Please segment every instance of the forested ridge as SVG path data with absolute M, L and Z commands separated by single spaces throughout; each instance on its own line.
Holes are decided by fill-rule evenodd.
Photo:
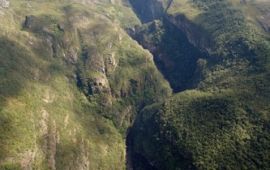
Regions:
M 269 169 L 269 163 L 269 90 L 270 86 L 269 77 L 269 34 L 257 23 L 257 18 L 264 16 L 267 22 L 267 10 L 262 11 L 261 2 L 241 1 L 217 1 L 213 0 L 199 1 L 175 1 L 168 3 L 161 1 L 165 10 L 162 17 L 154 16 L 151 21 L 136 29 L 132 36 L 146 48 L 153 52 L 157 66 L 169 81 L 176 94 L 160 103 L 149 106 L 142 110 L 135 122 L 131 132 L 134 152 L 140 153 L 145 158 L 157 169 Z M 145 169 L 144 165 L 137 163 L 137 169 Z M 151 1 L 146 1 L 141 6 L 149 5 Z M 141 19 L 145 13 L 139 13 Z M 180 88 L 174 88 L 178 86 L 185 84 Z M 193 50 L 194 46 L 199 51 Z M 160 11 L 156 10 L 153 14 Z

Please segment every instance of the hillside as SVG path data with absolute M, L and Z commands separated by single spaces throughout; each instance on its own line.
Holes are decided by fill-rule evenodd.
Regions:
M 140 155 L 135 157 L 134 161 L 144 158 L 157 169 L 269 169 L 269 146 L 269 117 L 269 92 L 270 88 L 269 69 L 270 43 L 268 27 L 270 3 L 265 1 L 218 1 L 214 0 L 196 1 L 172 0 L 174 1 L 155 1 L 159 6 L 158 11 L 153 8 L 153 1 L 131 1 L 139 17 L 145 19 L 143 25 L 132 32 L 132 36 L 146 48 L 153 52 L 157 64 L 171 85 L 175 92 L 179 92 L 163 102 L 146 107 L 140 114 L 135 122 L 130 135 L 134 152 Z M 137 163 L 137 169 L 145 169 L 146 165 Z M 152 15 L 146 15 L 145 11 L 152 11 Z
M 209 169 L 270 169 L 270 153 L 270 38 L 269 34 L 270 22 L 270 2 L 260 0 L 124 0 L 0 0 L 0 155 L 0 170 L 20 169 L 25 170 L 37 169 L 112 170 L 121 169 L 140 170 Z
M 0 41 L 0 67 L 1 71 L 0 104 L 1 115 L 0 120 L 0 169 L 125 169 L 125 136 L 126 130 L 134 120 L 138 110 L 148 104 L 162 100 L 171 93 L 170 87 L 155 67 L 151 54 L 143 49 L 125 33 L 123 28 L 140 23 L 130 8 L 123 6 L 118 1 L 112 2 L 102 1 L 96 2 L 86 1 L 82 3 L 78 1 L 14 1 L 1 8 Z

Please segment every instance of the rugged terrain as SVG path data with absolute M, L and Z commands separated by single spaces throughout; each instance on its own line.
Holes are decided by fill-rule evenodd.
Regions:
M 169 85 L 155 67 L 151 54 L 141 47 L 125 33 L 123 28 L 140 23 L 130 8 L 123 6 L 117 1 L 113 2 L 71 1 L 9 1 L 9 5 L 1 6 L 1 37 L 0 41 L 1 73 L 1 116 L 0 143 L 1 147 L 0 154 L 0 169 L 125 169 L 125 134 L 127 129 L 135 119 L 138 110 L 147 105 L 164 99 L 172 93 Z
M 166 1 L 135 1 L 130 1 L 140 18 L 143 18 L 144 25 L 131 31 L 131 35 L 154 54 L 157 65 L 170 83 L 175 92 L 180 92 L 162 102 L 144 108 L 135 122 L 129 136 L 135 153 L 134 161 L 145 158 L 155 169 L 269 169 L 269 115 L 270 111 L 269 102 L 269 91 L 270 87 L 269 76 L 269 56 L 270 52 L 269 31 L 269 2 L 263 1 L 217 1 L 213 0 L 199 1 L 188 1 L 180 0 Z M 134 165 L 138 169 L 146 169 L 146 165 L 138 163 Z
M 262 0 L 146 0 L 32 0 L 0 0 L 0 116 L 0 169 L 72 169 L 76 170 L 93 169 L 222 169 L 270 169 L 270 163 L 270 64 L 270 38 L 269 34 L 270 22 L 270 3 Z

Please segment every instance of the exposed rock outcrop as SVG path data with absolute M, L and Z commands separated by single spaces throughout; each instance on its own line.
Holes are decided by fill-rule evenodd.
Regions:
M 164 3 L 168 3 L 167 0 L 166 1 L 156 0 L 130 0 L 130 2 L 135 10 L 138 16 L 141 20 L 144 23 L 152 21 L 152 20 L 162 18 L 160 17 L 164 16 Z
M 263 7 L 259 7 L 260 12 L 264 15 L 261 15 L 256 17 L 257 20 L 265 31 L 265 32 L 270 33 L 270 8 Z
M 207 53 L 209 56 L 213 50 L 214 50 L 215 46 L 211 40 L 202 29 L 196 28 L 196 26 L 183 15 L 178 15 L 177 17 L 169 16 L 167 16 L 168 20 L 175 25 L 181 30 L 185 33 L 190 43 L 194 45 L 194 46 L 202 52 Z
M 265 18 L 261 16 L 262 17 L 257 17 L 257 20 L 265 31 L 265 32 L 270 33 L 270 25 Z
M 0 9 L 3 8 L 8 8 L 9 6 L 9 1 L 5 0 L 0 0 Z

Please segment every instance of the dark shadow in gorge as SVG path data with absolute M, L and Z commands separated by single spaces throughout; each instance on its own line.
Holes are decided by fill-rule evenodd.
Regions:
M 144 156 L 139 153 L 135 151 L 133 147 L 134 145 L 133 140 L 134 142 L 132 132 L 130 132 L 130 128 L 127 132 L 126 143 L 127 148 L 126 149 L 126 162 L 127 170 L 143 170 L 141 169 L 150 170 L 159 170 L 155 167 L 154 162 L 150 163 L 147 160 Z
M 201 52 L 190 43 L 185 33 L 184 33 L 178 28 L 167 20 L 164 16 L 164 10 L 161 4 L 157 3 L 153 6 L 154 2 L 138 0 L 139 1 L 130 0 L 133 9 L 143 24 L 142 26 L 127 30 L 127 33 L 144 48 L 149 50 L 153 54 L 155 63 L 160 72 L 161 72 L 170 84 L 174 93 L 180 92 L 194 87 L 194 80 L 198 78 L 195 74 L 197 67 L 197 62 L 199 58 L 205 58 L 207 55 Z M 133 136 L 137 134 L 128 133 L 126 138 L 127 154 L 126 160 L 128 170 L 135 170 L 139 169 L 156 170 L 154 162 L 148 162 L 144 155 L 135 151 L 133 147 L 134 143 Z M 167 1 L 169 6 L 171 1 Z M 153 10 L 150 9 L 151 5 Z
M 146 49 L 147 49 L 153 54 L 155 63 L 157 67 L 164 76 L 169 82 L 174 93 L 180 92 L 193 87 L 193 84 L 195 76 L 194 76 L 197 66 L 197 60 L 200 58 L 205 58 L 206 54 L 201 52 L 189 42 L 185 34 L 174 25 L 167 20 L 168 19 L 163 18 L 163 19 L 154 21 L 150 23 L 144 24 L 143 26 L 136 28 L 133 32 L 129 30 L 128 33 L 141 45 Z
M 164 17 L 164 8 L 161 2 L 160 2 L 156 0 L 129 0 L 129 2 L 131 5 L 135 13 L 142 23 L 145 23 L 153 21 L 153 20 L 161 18 L 163 15 Z
M 154 57 L 154 61 L 156 65 L 159 70 L 169 82 L 174 92 L 175 93 L 180 92 L 193 87 L 194 80 L 197 79 L 195 74 L 197 67 L 197 62 L 199 58 L 205 58 L 206 54 L 202 53 L 189 42 L 185 34 L 174 25 L 164 18 L 165 19 L 160 20 L 156 20 L 152 22 L 145 24 L 132 30 L 127 30 L 130 36 L 146 49 L 147 49 L 152 53 Z M 128 170 L 135 170 L 139 169 L 156 170 L 153 162 L 148 162 L 146 158 L 140 153 L 136 152 L 133 148 L 134 144 L 133 137 L 134 134 L 128 133 L 126 140 L 127 152 L 127 164 Z

